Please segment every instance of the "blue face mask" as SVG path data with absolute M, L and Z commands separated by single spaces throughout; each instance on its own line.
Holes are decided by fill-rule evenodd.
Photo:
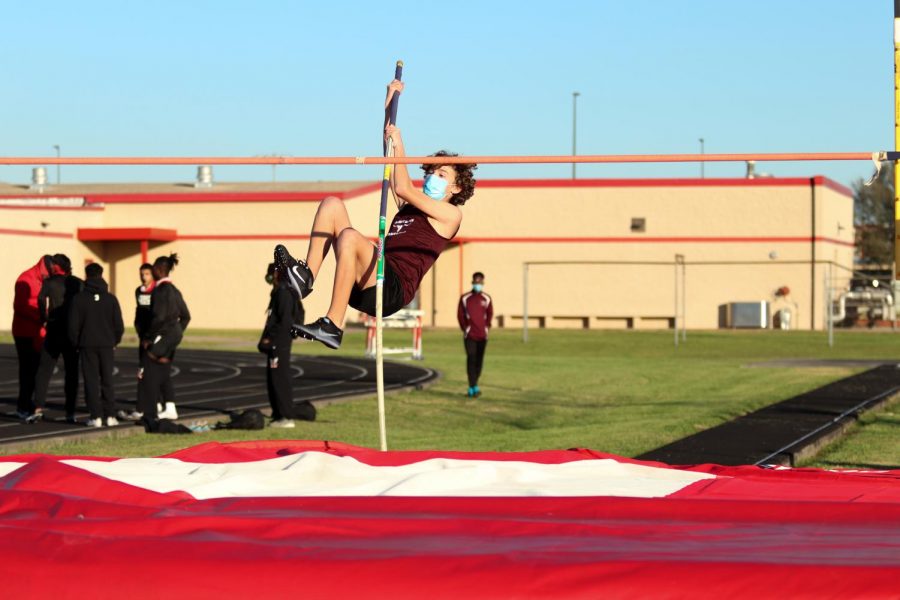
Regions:
M 448 181 L 433 174 L 427 174 L 424 179 L 423 193 L 434 200 L 441 200 L 445 196 L 448 185 Z
M 479 283 L 472 283 L 472 288 L 474 292 L 479 293 L 483 290 L 483 284 Z

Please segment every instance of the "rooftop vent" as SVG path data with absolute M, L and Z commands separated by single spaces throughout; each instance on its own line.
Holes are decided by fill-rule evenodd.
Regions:
M 755 161 L 750 160 L 746 162 L 746 179 L 753 179 L 756 177 L 755 166 Z
M 47 172 L 45 167 L 35 167 L 32 171 L 32 182 L 28 189 L 35 191 L 42 192 L 47 185 Z
M 197 179 L 194 185 L 195 188 L 211 188 L 213 185 L 213 177 L 212 166 L 208 165 L 203 165 L 198 167 L 197 172 Z

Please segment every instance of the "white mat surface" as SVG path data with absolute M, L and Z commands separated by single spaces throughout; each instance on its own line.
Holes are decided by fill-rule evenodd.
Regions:
M 74 459 L 61 462 L 107 478 L 161 493 L 181 490 L 199 499 L 231 497 L 304 496 L 585 496 L 661 497 L 675 492 L 699 480 L 712 479 L 714 475 L 623 463 L 608 459 L 588 460 L 549 465 L 525 462 L 443 459 L 433 459 L 402 466 L 370 466 L 348 457 L 339 457 L 319 452 L 306 452 L 300 454 L 253 462 L 209 464 L 184 462 L 176 459 L 156 458 L 130 458 L 107 462 Z M 0 473 L 8 472 L 21 463 L 0 464 Z

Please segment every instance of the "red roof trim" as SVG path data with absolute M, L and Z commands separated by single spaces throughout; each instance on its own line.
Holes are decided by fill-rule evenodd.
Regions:
M 657 237 L 644 237 L 636 235 L 632 237 L 473 237 L 458 237 L 453 239 L 451 243 L 620 243 L 809 243 L 813 240 L 808 236 L 759 237 L 748 236 L 698 237 L 687 236 Z M 179 234 L 177 239 L 188 241 L 220 241 L 224 240 L 237 241 L 270 240 L 309 240 L 310 234 L 279 234 Z M 854 247 L 854 243 L 827 237 L 817 236 L 814 241 Z
M 788 178 L 766 177 L 750 179 L 742 178 L 663 178 L 623 179 L 483 179 L 478 181 L 477 188 L 633 188 L 656 187 L 790 187 L 815 185 L 824 187 L 850 198 L 854 195 L 853 190 L 826 177 L 819 175 L 807 178 Z M 339 192 L 326 191 L 314 192 L 219 192 L 204 190 L 192 190 L 179 193 L 151 193 L 89 194 L 84 196 L 89 209 L 99 204 L 194 203 L 222 203 L 226 202 L 243 203 L 270 202 L 317 202 L 328 196 L 333 196 L 347 200 L 377 191 L 382 184 L 378 182 Z
M 815 179 L 817 185 L 821 185 L 836 192 L 844 195 L 852 199 L 855 197 L 855 192 L 850 188 L 823 176 L 816 176 Z
M 784 236 L 780 237 L 752 236 L 723 236 L 719 237 L 705 236 L 689 236 L 645 237 L 637 235 L 631 237 L 461 237 L 454 238 L 453 243 L 808 243 L 812 241 L 828 243 L 850 247 L 855 247 L 854 243 L 827 237 L 819 236 L 812 238 L 808 236 Z
M 534 188 L 580 188 L 591 187 L 610 188 L 621 187 L 625 188 L 658 187 L 750 187 L 809 186 L 811 182 L 819 186 L 823 186 L 852 198 L 853 190 L 821 175 L 807 178 L 788 178 L 766 177 L 749 179 L 745 178 L 657 178 L 635 179 L 503 179 L 479 180 L 475 188 L 501 188 L 505 187 Z
M 172 229 L 152 228 L 79 228 L 77 231 L 77 239 L 81 241 L 174 241 L 178 238 L 177 230 Z
M 370 184 L 348 191 L 344 192 L 341 194 L 325 194 L 328 195 L 335 195 L 342 199 L 350 199 L 380 190 L 382 186 L 381 181 L 376 183 Z
M 242 241 L 267 240 L 306 240 L 310 239 L 310 234 L 186 234 L 184 235 L 178 235 L 177 239 L 187 241 L 221 241 L 225 240 Z
M 303 192 L 257 192 L 253 191 L 239 192 L 226 192 L 192 191 L 176 193 L 133 193 L 111 194 L 89 194 L 84 197 L 89 204 L 135 204 L 158 203 L 225 203 L 229 202 L 240 203 L 275 202 L 318 202 L 327 197 L 332 196 L 345 200 L 360 196 L 380 188 L 381 184 L 370 184 L 353 189 L 339 192 L 327 191 Z

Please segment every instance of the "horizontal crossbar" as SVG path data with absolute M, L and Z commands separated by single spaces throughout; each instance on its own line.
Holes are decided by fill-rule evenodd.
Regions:
M 893 161 L 900 160 L 900 152 L 892 152 L 772 153 L 685 154 L 593 155 L 504 156 L 412 157 L 305 157 L 283 156 L 223 157 L 198 156 L 194 157 L 0 157 L 0 165 L 313 165 L 447 164 L 492 164 L 623 163 L 734 162 L 834 161 L 857 161 L 870 160 Z

